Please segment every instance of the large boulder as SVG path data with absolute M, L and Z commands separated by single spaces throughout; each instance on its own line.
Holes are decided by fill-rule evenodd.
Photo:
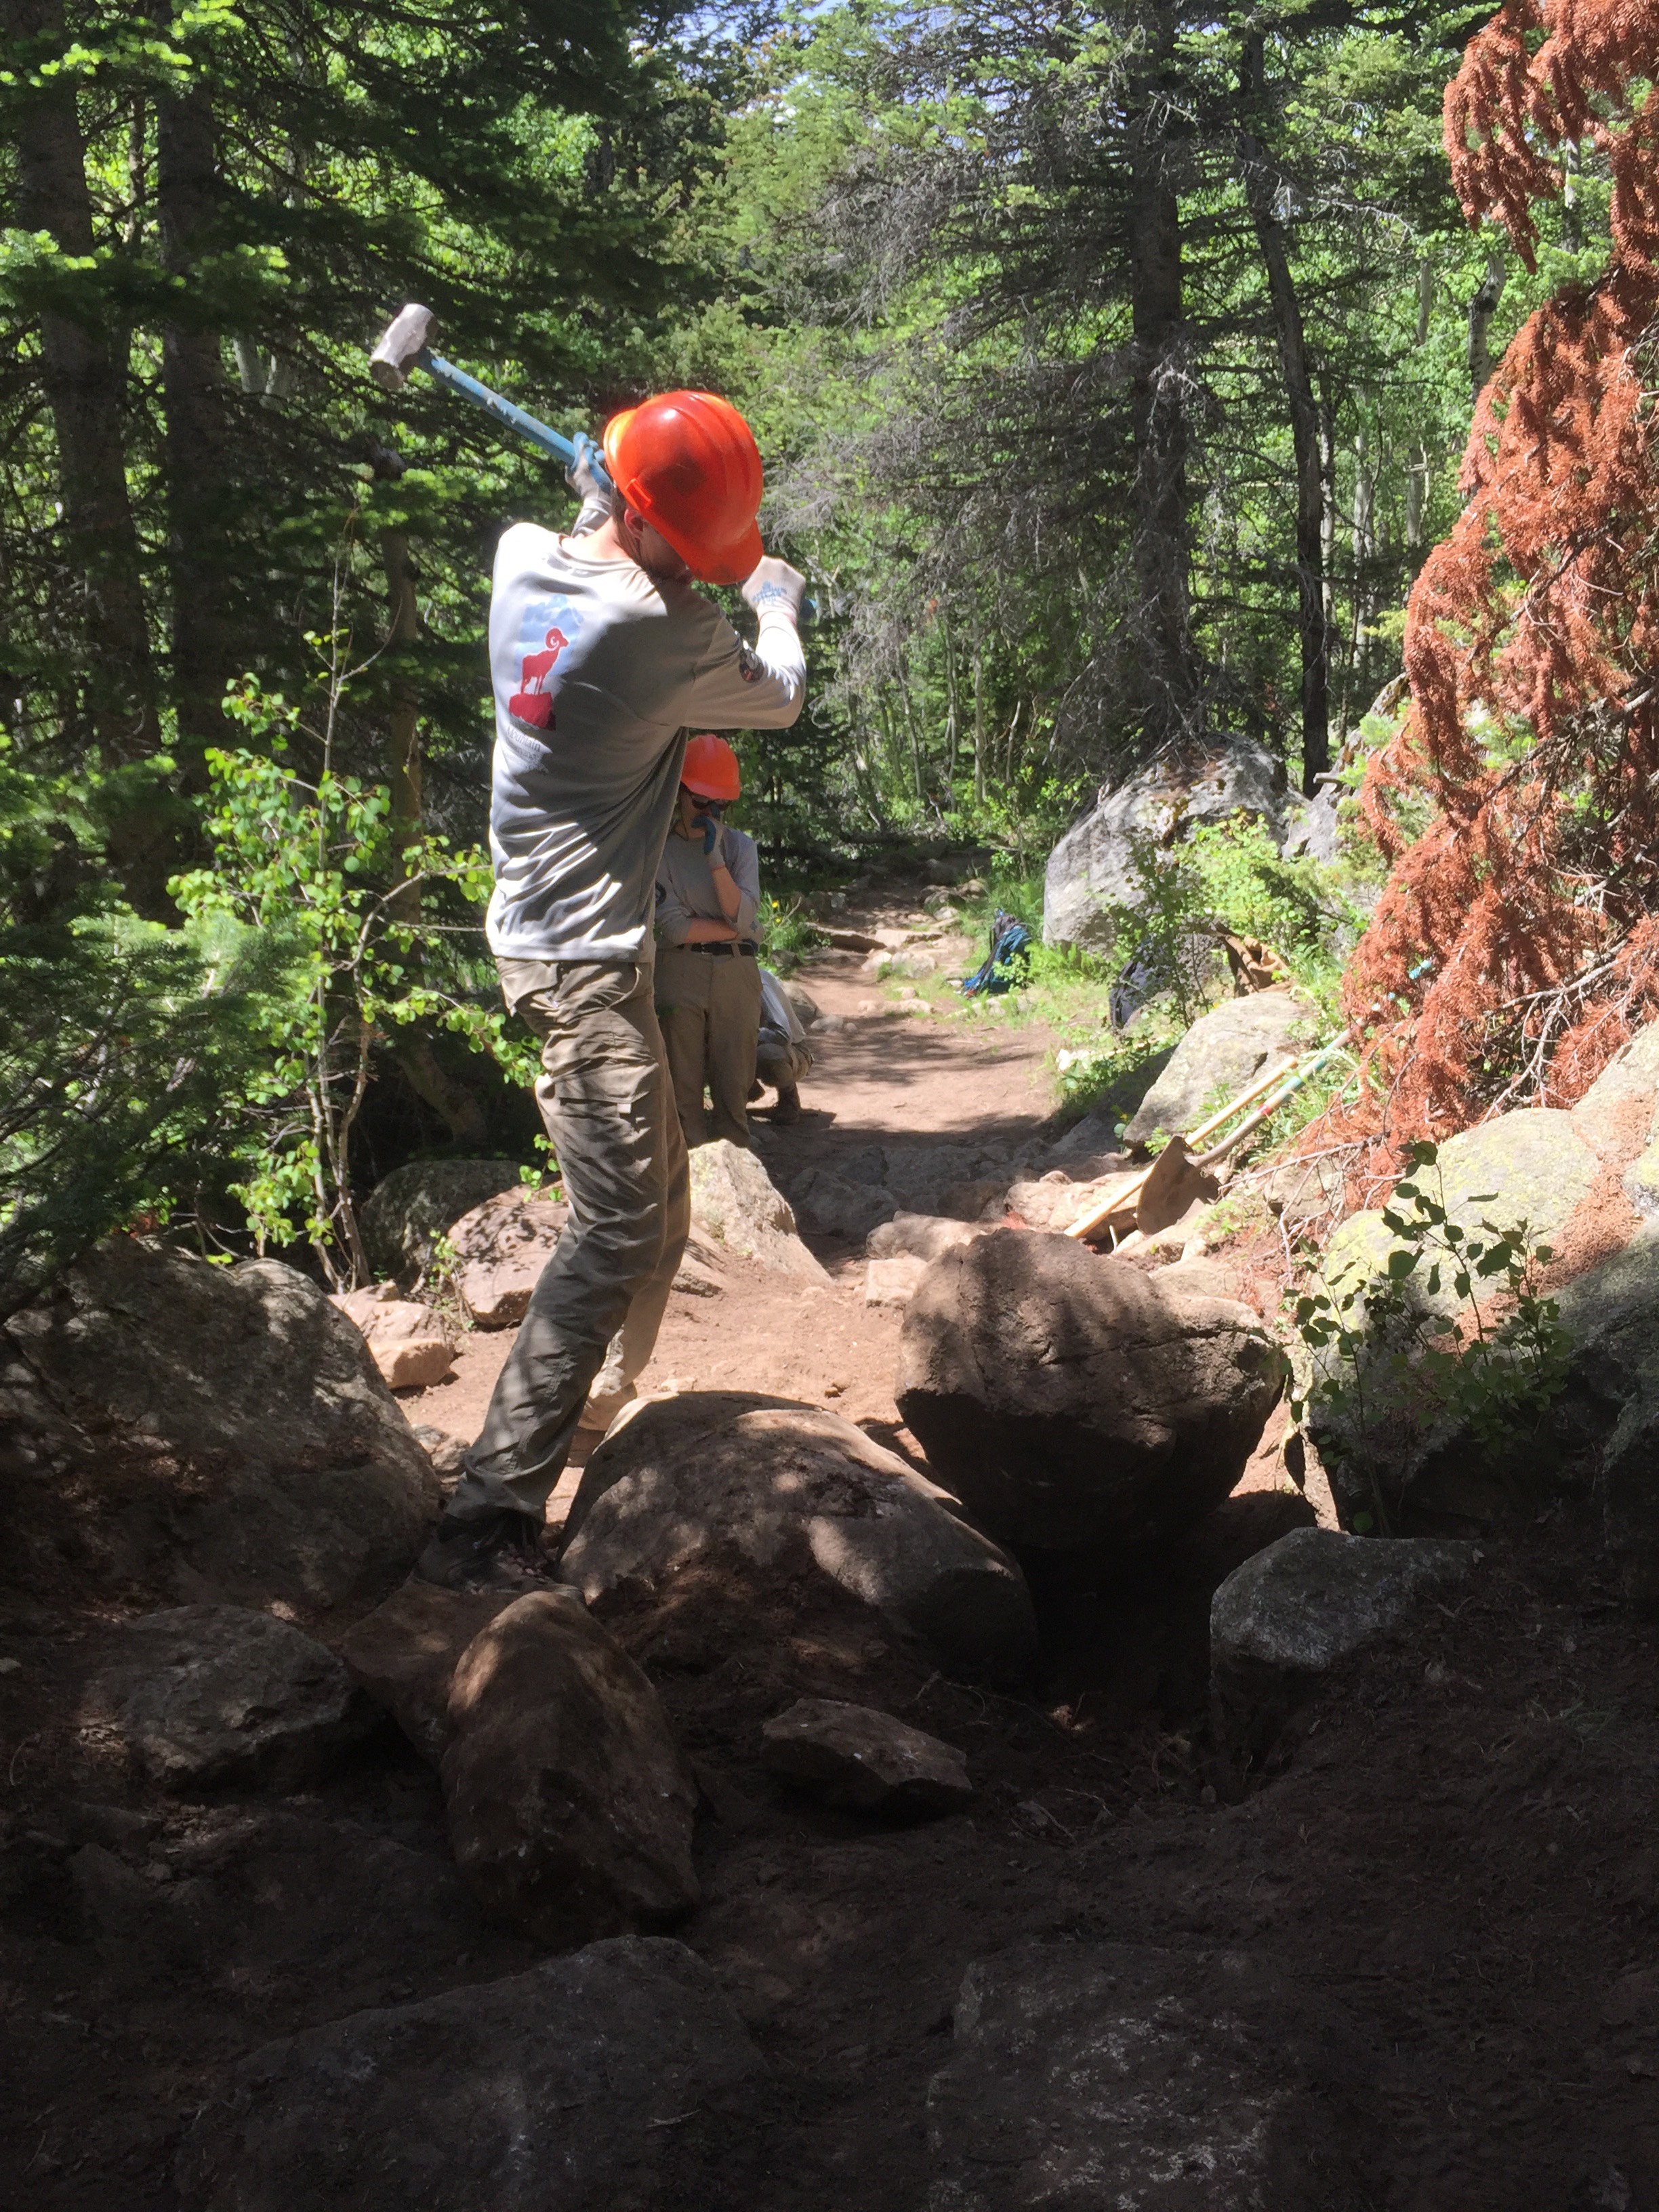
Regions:
M 0 1571 L 50 1586 L 65 1575 L 154 1602 L 228 1601 L 264 1607 L 278 1601 L 307 1614 L 368 1610 L 409 1572 L 441 1503 L 438 1480 L 355 1326 L 313 1282 L 276 1261 L 253 1261 L 222 1269 L 178 1249 L 128 1237 L 100 1244 L 0 1334 L 0 1504 L 9 1534 L 0 1551 Z
M 1239 1952 L 1071 1941 L 1025 1944 L 969 1966 L 955 2013 L 953 2054 L 928 2088 L 927 2127 L 934 2177 L 927 2212 L 1360 2212 L 1376 2203 L 1364 2173 L 1376 2060 L 1340 2008 L 1291 1980 L 1269 1961 Z
M 1407 1535 L 1482 1535 L 1533 1516 L 1554 1479 L 1560 1449 L 1547 1420 L 1490 1449 L 1470 1435 L 1432 1387 L 1431 1371 L 1413 1367 L 1391 1330 L 1376 1331 L 1358 1301 L 1368 1284 L 1383 1276 L 1402 1243 L 1388 1229 L 1382 1209 L 1370 1209 L 1341 1221 L 1327 1240 L 1320 1286 L 1337 1300 L 1362 1335 L 1357 1358 L 1340 1345 L 1302 1356 L 1302 1382 L 1322 1386 L 1311 1401 L 1310 1434 L 1327 1468 L 1343 1524 L 1364 1532 L 1372 1528 L 1380 1496 L 1393 1533 Z M 1574 1219 L 1597 1188 L 1602 1164 L 1572 1113 L 1531 1108 L 1504 1115 L 1446 1139 L 1433 1165 L 1413 1177 L 1426 1194 L 1443 1203 L 1449 1224 L 1468 1237 L 1483 1237 L 1486 1222 L 1504 1231 L 1525 1225 L 1531 1241 L 1559 1251 Z M 1555 1425 L 1568 1451 L 1606 1437 L 1626 1401 L 1628 1361 L 1613 1358 L 1615 1372 L 1594 1382 L 1589 1371 L 1607 1364 L 1586 1344 L 1574 1360 L 1589 1407 L 1575 1422 Z M 1418 1316 L 1443 1326 L 1464 1306 L 1443 1252 L 1436 1275 L 1431 1254 L 1407 1279 L 1407 1297 Z M 1568 1334 L 1598 1333 L 1589 1317 L 1601 1294 L 1579 1299 L 1572 1289 L 1563 1295 L 1581 1314 Z M 1602 1276 L 1612 1307 L 1622 1309 L 1627 1297 Z M 1601 1334 L 1621 1336 L 1624 1327 L 1609 1320 Z M 1637 1217 L 1621 1206 L 1626 1225 Z
M 1067 1238 L 1003 1230 L 947 1254 L 930 1269 L 910 1302 L 901 1337 L 898 1407 L 934 1467 L 977 1522 L 1004 1542 L 1032 1549 L 1097 1553 L 1181 1533 L 1214 1508 L 1232 1491 L 1282 1389 L 1283 1362 L 1271 1336 L 1251 1310 L 1232 1300 L 1172 1297 L 1127 1262 L 1100 1258 Z
M 391 1714 L 414 1747 L 435 1767 L 440 1765 L 450 1739 L 449 1697 L 456 1667 L 470 1644 L 514 1600 L 510 1593 L 496 1590 L 454 1590 L 412 1578 L 372 1612 L 353 1625 L 338 1644 L 338 1655 L 355 1682 L 379 1705 Z
M 402 1299 L 394 1283 L 389 1281 L 336 1296 L 334 1302 L 361 1331 L 382 1376 L 390 1389 L 425 1388 L 445 1379 L 453 1369 L 454 1336 L 447 1322 L 424 1302 Z
M 690 1853 L 696 1793 L 650 1681 L 569 1589 L 537 1591 L 510 1604 L 472 1640 L 455 1668 L 448 1701 L 449 1740 L 441 1767 L 457 1866 L 486 1911 L 545 1942 L 560 1947 L 672 1921 L 698 1901 Z
M 514 1326 L 522 1320 L 535 1285 L 556 1248 L 568 1218 L 568 1206 L 524 1185 L 497 1194 L 460 1218 L 449 1230 L 456 1290 L 471 1320 L 483 1328 Z
M 1613 1152 L 1632 1162 L 1626 1178 L 1626 1188 L 1645 1214 L 1656 1211 L 1653 1170 L 1656 1138 L 1656 1106 L 1659 1104 L 1659 1023 L 1651 1023 L 1635 1034 L 1571 1110 L 1577 1133 L 1599 1152 Z M 1639 1156 L 1644 1164 L 1638 1173 L 1634 1156 Z
M 394 1279 L 404 1288 L 412 1288 L 433 1262 L 436 1243 L 457 1222 L 494 1194 L 520 1187 L 520 1166 L 514 1161 L 456 1158 L 414 1160 L 394 1170 L 374 1188 L 360 1212 L 360 1226 L 366 1253 L 374 1274 Z
M 1624 1249 L 1565 1287 L 1559 1298 L 1559 1318 L 1573 1346 L 1566 1392 L 1555 1409 L 1556 1428 L 1568 1443 L 1600 1443 L 1598 1494 L 1607 1547 L 1618 1563 L 1627 1595 L 1647 1609 L 1659 1607 L 1659 1222 L 1645 1222 Z
M 904 1818 L 921 1818 L 960 1809 L 973 1796 L 963 1753 L 884 1712 L 835 1699 L 802 1698 L 764 1724 L 763 1760 L 769 1772 L 834 1804 Z
M 1315 1015 L 1311 1004 L 1291 990 L 1273 989 L 1225 1001 L 1194 1022 L 1177 1045 L 1167 1066 L 1151 1085 L 1122 1133 L 1125 1144 L 1145 1144 L 1158 1133 L 1184 1133 L 1198 1125 L 1218 1103 L 1239 1094 L 1270 1063 L 1292 1056 L 1294 1038 Z
M 1030 1665 L 1036 1627 L 1021 1571 L 998 1547 L 961 1518 L 954 1500 L 842 1418 L 805 1407 L 747 1395 L 706 1393 L 648 1403 L 610 1434 L 588 1460 L 569 1513 L 558 1576 L 592 1602 L 628 1584 L 662 1590 L 678 1574 L 702 1563 L 731 1559 L 775 1587 L 820 1577 L 929 1643 L 949 1668 L 1018 1680 Z
M 1237 1567 L 1216 1590 L 1210 1611 L 1213 1716 L 1218 1742 L 1238 1778 L 1277 1735 L 1291 1712 L 1338 1663 L 1398 1629 L 1437 1593 L 1468 1577 L 1484 1556 L 1474 1543 L 1421 1539 L 1369 1539 L 1329 1529 L 1304 1527 L 1285 1534 Z
M 1222 738 L 1193 757 L 1166 756 L 1119 783 L 1103 787 L 1091 811 L 1062 837 L 1049 856 L 1045 873 L 1043 942 L 1074 945 L 1109 954 L 1116 940 L 1114 908 L 1133 904 L 1145 892 L 1134 865 L 1134 844 L 1146 839 L 1163 848 L 1182 842 L 1194 829 L 1242 812 L 1262 822 L 1277 846 L 1283 840 L 1286 787 L 1283 764 L 1249 738 Z
M 264 2045 L 234 2064 L 195 2115 L 177 2165 L 185 2212 L 640 2212 L 716 2197 L 697 2184 L 702 2158 L 741 2125 L 747 2093 L 765 2074 L 764 2063 L 707 1966 L 678 1942 L 623 1936 L 543 1962 L 528 1972 L 397 2007 L 364 2011 Z
M 1444 1205 L 1449 1220 L 1468 1234 L 1478 1234 L 1485 1220 L 1506 1231 L 1525 1224 L 1534 1243 L 1558 1241 L 1574 1212 L 1590 1193 L 1598 1172 L 1598 1158 L 1569 1111 L 1538 1108 L 1516 1110 L 1451 1136 L 1438 1146 L 1436 1164 L 1413 1178 Z M 1327 1284 L 1341 1287 L 1384 1272 L 1397 1243 L 1387 1228 L 1379 1208 L 1351 1215 L 1334 1230 L 1328 1243 L 1322 1273 Z M 1454 1312 L 1460 1302 L 1444 1272 L 1438 1292 L 1420 1289 L 1424 1305 L 1442 1313 Z
M 828 1273 L 799 1239 L 792 1207 L 775 1187 L 757 1154 L 722 1139 L 695 1148 L 690 1158 L 692 1222 L 719 1243 L 772 1270 L 827 1285 Z
M 141 1769 L 164 1788 L 185 1796 L 224 1785 L 298 1787 L 325 1771 L 374 1723 L 374 1711 L 336 1655 L 287 1621 L 233 1605 L 195 1605 L 155 1613 L 129 1623 L 117 1633 L 108 1661 L 92 1686 L 89 1705 L 110 1721 Z

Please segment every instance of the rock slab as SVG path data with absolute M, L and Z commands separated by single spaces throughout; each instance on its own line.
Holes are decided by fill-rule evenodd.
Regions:
M 687 2131 L 704 2151 L 740 2124 L 744 2106 L 765 2065 L 707 1966 L 680 1943 L 660 1938 L 623 1937 L 598 1942 L 522 1973 L 398 2007 L 364 2011 L 263 2046 L 236 2064 L 193 2121 L 177 2164 L 185 2212 L 412 2212 L 416 2206 L 459 2212 L 533 2206 L 536 2212 L 647 2212 L 696 2197 Z
M 451 1736 L 448 1702 L 455 1669 L 468 1646 L 514 1599 L 503 1592 L 453 1590 L 411 1578 L 380 1606 L 354 1625 L 338 1644 L 338 1655 L 354 1681 L 377 1705 L 390 1713 L 415 1748 L 434 1766 L 440 1765 Z
M 1117 784 L 1102 788 L 1092 808 L 1061 838 L 1050 854 L 1045 871 L 1042 936 L 1047 944 L 1072 944 L 1109 953 L 1116 943 L 1116 923 L 1111 908 L 1133 902 L 1140 890 L 1133 849 L 1139 838 L 1172 847 L 1199 826 L 1243 812 L 1262 821 L 1277 847 L 1283 841 L 1286 784 L 1282 764 L 1255 741 L 1241 736 L 1222 739 L 1191 760 L 1161 759 Z
M 453 1251 L 456 1290 L 472 1320 L 482 1328 L 515 1326 L 523 1317 L 538 1279 L 554 1252 L 568 1218 L 568 1207 L 521 1186 L 495 1194 L 462 1217 L 453 1225 L 448 1237 Z
M 1158 1133 L 1183 1133 L 1198 1125 L 1217 1103 L 1236 1096 L 1273 1061 L 1291 1057 L 1295 1048 L 1289 1040 L 1315 1012 L 1310 1003 L 1289 990 L 1267 990 L 1224 1002 L 1192 1023 L 1124 1129 L 1124 1142 L 1144 1145 Z
M 396 1169 L 377 1184 L 362 1209 L 360 1223 L 367 1255 L 376 1274 L 393 1278 L 404 1287 L 411 1289 L 433 1262 L 437 1238 L 447 1234 L 457 1222 L 495 1194 L 514 1189 L 520 1184 L 520 1166 L 514 1161 L 453 1158 L 413 1160 Z
M 241 1607 L 204 1605 L 173 1608 L 140 1618 L 118 1631 L 115 1656 L 94 1688 L 94 1706 L 107 1711 L 138 1765 L 162 1787 L 185 1796 L 227 1785 L 298 1787 L 325 1771 L 373 1723 L 373 1709 L 333 1653 L 288 1622 Z
M 486 1911 L 551 1945 L 564 1946 L 666 1923 L 696 1904 L 699 1891 L 690 1857 L 696 1792 L 655 1692 L 643 1673 L 568 1590 L 544 1591 L 516 1600 L 473 1638 L 454 1670 L 447 1706 L 450 1736 L 441 1767 L 456 1865 Z
M 969 1967 L 955 2014 L 953 2057 L 931 2082 L 927 2106 L 933 2179 L 926 2212 L 1358 2212 L 1376 2201 L 1364 2188 L 1364 2087 L 1376 2065 L 1347 2015 L 1251 1954 L 1103 1942 L 1024 1945 Z
M 356 1329 L 316 1285 L 277 1261 L 253 1261 L 222 1269 L 174 1248 L 123 1237 L 99 1245 L 0 1333 L 0 1462 L 17 1538 L 15 1566 L 42 1549 L 41 1571 L 58 1573 L 65 1556 L 98 1587 L 177 1601 L 283 1602 L 302 1613 L 368 1609 L 408 1574 L 441 1504 L 439 1480 Z
M 946 1255 L 927 1273 L 910 1302 L 901 1336 L 898 1407 L 934 1467 L 977 1523 L 1003 1542 L 1050 1552 L 1096 1553 L 1181 1533 L 1219 1504 L 1235 1486 L 1282 1388 L 1282 1359 L 1271 1337 L 1251 1310 L 1230 1299 L 1172 1297 L 1128 1263 L 1098 1257 L 1068 1238 L 1002 1230 Z
M 763 1761 L 769 1771 L 830 1802 L 900 1817 L 923 1818 L 958 1809 L 973 1796 L 964 1753 L 880 1711 L 831 1699 L 803 1698 L 764 1724 Z
M 646 1405 L 591 1455 L 570 1510 L 557 1576 L 592 1601 L 629 1583 L 658 1590 L 693 1564 L 731 1557 L 778 1586 L 817 1575 L 930 1644 L 951 1668 L 1019 1680 L 1036 1654 L 1036 1622 L 1023 1574 L 1000 1547 L 960 1517 L 956 1501 L 842 1418 L 811 1407 L 740 1394 L 690 1393 Z
M 454 1342 L 448 1324 L 426 1303 L 400 1298 L 396 1283 L 388 1282 L 334 1297 L 333 1302 L 361 1331 L 381 1376 L 389 1389 L 424 1388 L 443 1380 L 453 1369 Z
M 1401 1627 L 1437 1593 L 1467 1578 L 1485 1556 L 1478 1544 L 1431 1539 L 1367 1539 L 1327 1528 L 1306 1528 L 1292 1530 L 1244 1562 L 1217 1589 L 1210 1612 L 1212 1704 L 1218 1740 L 1240 1768 L 1267 1747 L 1297 1704 L 1338 1663 Z
M 773 1185 L 757 1154 L 721 1139 L 695 1148 L 690 1156 L 691 1212 L 694 1224 L 720 1243 L 768 1268 L 808 1281 L 829 1284 L 828 1273 L 799 1239 L 791 1205 Z

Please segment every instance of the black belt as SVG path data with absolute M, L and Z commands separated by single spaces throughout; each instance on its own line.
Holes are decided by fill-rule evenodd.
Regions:
M 684 945 L 675 949 L 715 957 L 743 957 L 750 959 L 757 959 L 758 945 L 751 940 L 698 942 Z

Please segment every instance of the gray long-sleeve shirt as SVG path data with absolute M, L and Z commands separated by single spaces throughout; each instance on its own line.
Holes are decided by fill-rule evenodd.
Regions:
M 714 854 L 705 858 L 701 833 L 688 839 L 671 828 L 656 876 L 656 921 L 662 942 L 672 946 L 684 945 L 691 920 L 699 918 L 732 923 L 739 939 L 754 939 L 760 891 L 757 847 L 750 836 L 724 824 Z M 712 876 L 712 860 L 723 859 L 739 893 L 738 912 L 733 921 L 722 909 Z
M 487 920 L 488 943 L 500 957 L 539 960 L 641 962 L 649 958 L 655 877 L 677 795 L 684 728 L 787 727 L 798 717 L 804 691 L 805 660 L 793 621 L 775 609 L 762 615 L 756 647 L 746 646 L 717 609 L 689 585 L 656 581 L 624 556 L 597 554 L 587 538 L 563 538 L 522 523 L 504 532 L 497 551 L 490 615 L 491 671 L 497 714 L 489 839 L 496 879 Z

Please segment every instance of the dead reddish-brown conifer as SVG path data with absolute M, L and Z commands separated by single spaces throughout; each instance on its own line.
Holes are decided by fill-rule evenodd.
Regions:
M 1654 0 L 1510 0 L 1472 42 L 1444 100 L 1444 133 L 1455 185 L 1471 223 L 1494 216 L 1530 269 L 1535 265 L 1537 204 L 1563 189 L 1562 148 L 1588 146 L 1605 157 L 1612 176 L 1612 256 L 1600 282 L 1559 295 L 1527 320 L 1477 404 L 1461 482 L 1468 501 L 1455 529 L 1425 563 L 1409 602 L 1404 647 L 1412 704 L 1397 738 L 1372 759 L 1361 805 L 1393 872 L 1346 978 L 1346 1009 L 1366 1053 L 1360 1102 L 1304 1133 L 1298 1152 L 1362 1139 L 1354 1197 L 1393 1170 L 1407 1141 L 1442 1138 L 1504 1103 L 1572 1103 L 1639 1022 L 1659 1006 L 1659 470 L 1653 417 L 1659 306 L 1659 9 Z

